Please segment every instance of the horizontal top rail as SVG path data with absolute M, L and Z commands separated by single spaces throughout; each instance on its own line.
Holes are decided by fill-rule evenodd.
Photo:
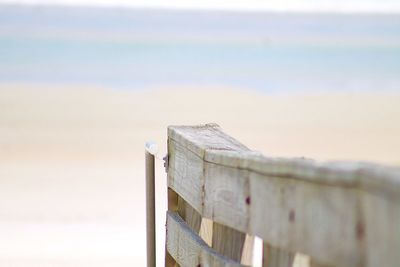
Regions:
M 400 177 L 400 169 L 368 163 L 336 162 L 320 163 L 312 160 L 300 158 L 270 158 L 251 150 L 225 133 L 215 123 L 198 126 L 169 126 L 168 131 L 168 186 L 176 192 L 203 217 L 245 233 L 258 236 L 273 246 L 289 251 L 306 253 L 319 263 L 330 266 L 397 266 L 400 261 Z
M 318 162 L 311 159 L 299 158 L 275 158 L 267 157 L 260 153 L 251 150 L 233 138 L 225 134 L 217 124 L 207 124 L 196 126 L 172 126 L 168 127 L 168 134 L 169 138 L 183 146 L 203 159 L 207 162 L 225 166 L 253 171 L 262 174 L 283 177 L 336 186 L 357 187 L 364 190 L 382 190 L 386 193 L 400 196 L 400 168 L 396 167 L 384 166 L 376 164 L 363 162 L 343 162 L 339 161 L 329 162 Z

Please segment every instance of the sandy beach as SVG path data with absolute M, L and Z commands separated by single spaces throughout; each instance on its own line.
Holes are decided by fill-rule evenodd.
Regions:
M 0 84 L 0 236 L 0 266 L 144 266 L 145 260 L 144 148 L 146 140 L 153 140 L 159 144 L 162 156 L 166 151 L 166 126 L 174 124 L 198 124 L 216 122 L 228 133 L 249 147 L 262 152 L 267 156 L 304 157 L 320 160 L 360 160 L 400 166 L 400 93 L 323 93 L 309 92 L 293 94 L 269 94 L 230 88 L 162 87 L 128 91 L 94 87 L 43 86 L 23 84 Z M 163 246 L 165 197 L 165 175 L 161 161 L 157 161 L 157 175 L 158 263 L 162 266 L 164 250 Z

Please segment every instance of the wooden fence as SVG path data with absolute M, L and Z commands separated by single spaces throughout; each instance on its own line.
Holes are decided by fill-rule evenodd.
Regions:
M 292 266 L 295 254 L 299 252 L 310 256 L 310 266 L 341 266 L 396 267 L 400 266 L 400 169 L 362 163 L 319 163 L 305 159 L 269 158 L 252 151 L 225 133 L 215 124 L 198 126 L 172 126 L 168 128 L 168 202 L 166 241 L 166 266 L 242 266 L 250 264 L 252 239 L 255 235 L 263 240 L 263 266 L 275 267 Z

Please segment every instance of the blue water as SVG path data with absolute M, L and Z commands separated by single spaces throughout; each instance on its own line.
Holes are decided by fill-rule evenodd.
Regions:
M 306 90 L 333 90 L 338 91 L 393 90 L 400 91 L 400 16 L 332 15 L 258 14 L 254 15 L 225 13 L 196 13 L 189 15 L 185 12 L 139 11 L 45 8 L 24 8 L 8 6 L 0 8 L 0 82 L 50 83 L 99 85 L 133 89 L 157 85 L 218 85 L 260 90 L 268 92 L 288 92 Z

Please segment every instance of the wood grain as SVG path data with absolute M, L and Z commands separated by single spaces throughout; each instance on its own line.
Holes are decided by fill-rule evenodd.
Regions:
M 213 223 L 212 220 L 206 218 L 202 218 L 202 219 L 199 236 L 205 241 L 207 245 L 212 246 L 213 227 Z
M 180 216 L 187 224 L 192 230 L 194 232 L 198 234 L 200 230 L 200 227 L 202 218 L 200 214 L 183 199 L 182 197 L 178 196 L 178 213 Z
M 213 229 L 212 248 L 217 252 L 225 256 L 240 263 L 243 250 L 246 234 L 224 225 L 219 224 L 214 222 L 213 225 Z
M 187 126 L 169 126 L 169 151 L 170 163 L 168 171 L 168 184 L 202 216 L 212 220 L 216 223 L 230 227 L 240 232 L 258 236 L 275 248 L 307 254 L 318 263 L 330 266 L 380 266 L 397 267 L 400 260 L 400 229 L 400 169 L 372 164 L 344 162 L 320 163 L 311 160 L 297 159 L 268 158 L 250 150 L 221 131 L 215 124 L 191 127 Z
M 168 209 L 171 213 L 172 212 L 178 211 L 178 198 L 179 198 L 178 194 L 174 191 L 172 189 L 168 188 L 167 196 L 168 198 Z M 174 259 L 169 253 L 167 249 L 167 245 L 166 243 L 165 250 L 165 267 L 175 267 L 179 266 Z M 168 234 L 166 231 L 166 235 Z
M 177 213 L 167 212 L 167 232 L 166 241 L 168 253 L 172 256 L 179 265 L 183 267 L 214 266 L 217 267 L 238 267 L 243 265 L 219 254 L 211 248 L 195 233 L 189 227 Z
M 290 252 L 275 248 L 264 242 L 263 247 L 263 267 L 292 267 L 294 261 L 295 255 L 295 253 Z
M 246 236 L 243 249 L 242 251 L 241 260 L 241 264 L 251 266 L 253 265 L 254 248 L 255 242 L 255 237 L 250 235 L 246 235 Z

